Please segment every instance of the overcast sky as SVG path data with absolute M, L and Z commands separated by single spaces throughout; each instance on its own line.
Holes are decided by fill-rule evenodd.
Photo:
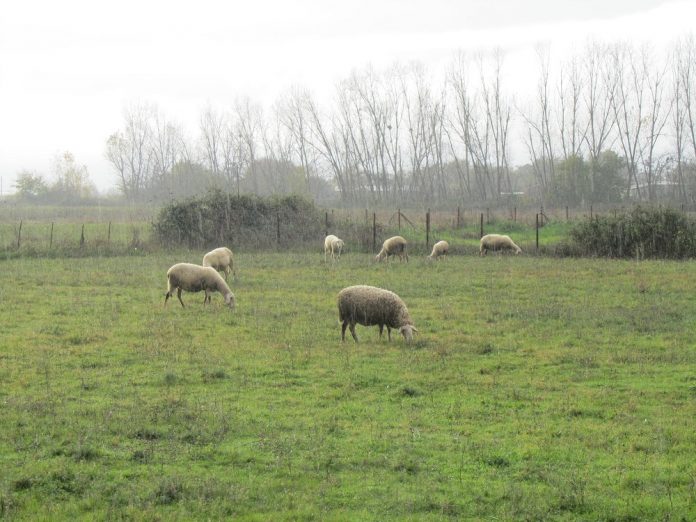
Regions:
M 533 49 L 538 42 L 549 43 L 555 52 L 583 46 L 589 38 L 605 40 L 653 41 L 658 48 L 695 29 L 696 2 L 692 0 L 356 0 L 282 0 L 226 1 L 126 0 L 105 3 L 97 0 L 9 1 L 0 6 L 0 173 L 4 195 L 12 191 L 15 175 L 25 168 L 50 177 L 54 157 L 65 150 L 73 153 L 79 163 L 87 165 L 92 179 L 102 191 L 115 186 L 115 176 L 103 156 L 105 140 L 123 125 L 122 109 L 133 102 L 155 103 L 171 120 L 179 121 L 192 134 L 196 119 L 206 105 L 224 109 L 243 95 L 266 105 L 293 84 L 303 84 L 319 96 L 329 96 L 338 80 L 370 64 L 380 70 L 398 62 L 422 61 L 431 71 L 441 70 L 459 50 L 485 50 L 501 47 L 507 54 L 506 62 L 521 69 L 526 59 L 534 72 Z

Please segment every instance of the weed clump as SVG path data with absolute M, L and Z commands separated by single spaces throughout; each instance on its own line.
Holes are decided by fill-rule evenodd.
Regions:
M 170 505 L 176 503 L 183 497 L 184 491 L 184 485 L 178 478 L 169 478 L 164 480 L 159 484 L 154 492 L 154 499 L 157 504 L 162 505 Z
M 572 246 L 571 250 L 581 255 L 616 258 L 640 258 L 682 259 L 696 257 L 696 221 L 689 218 L 683 213 L 670 208 L 639 207 L 616 217 L 604 216 L 582 222 L 574 227 L 570 232 Z
M 283 246 L 312 241 L 321 236 L 321 215 L 313 203 L 298 196 L 290 196 L 282 198 L 263 198 L 249 195 L 235 196 L 220 190 L 213 190 L 204 196 L 192 198 L 179 202 L 174 202 L 161 209 L 153 224 L 154 236 L 164 245 L 176 244 L 193 248 L 211 247 L 226 244 L 233 246 L 271 244 L 278 242 Z

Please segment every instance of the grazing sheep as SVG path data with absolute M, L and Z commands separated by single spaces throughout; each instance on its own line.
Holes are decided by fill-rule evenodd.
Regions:
M 382 261 L 383 259 L 387 259 L 391 256 L 398 255 L 402 262 L 404 257 L 408 263 L 408 255 L 406 252 L 407 241 L 401 236 L 394 236 L 384 241 L 381 251 L 376 255 L 375 259 L 378 261 Z
M 514 250 L 516 254 L 520 254 L 522 251 L 520 247 L 513 242 L 509 236 L 496 234 L 489 234 L 482 237 L 480 241 L 480 256 L 486 255 L 487 251 L 491 250 L 495 251 L 500 250 Z
M 183 308 L 184 304 L 181 298 L 182 289 L 188 292 L 194 292 L 205 291 L 204 304 L 211 301 L 210 292 L 218 291 L 223 295 L 225 303 L 230 309 L 234 309 L 236 303 L 234 295 L 220 274 L 213 267 L 205 267 L 188 263 L 179 263 L 172 266 L 167 272 L 168 290 L 165 296 L 165 300 L 164 305 L 166 306 L 167 301 L 173 294 L 174 289 L 177 289 L 177 296 Z
M 437 242 L 433 246 L 433 248 L 431 253 L 428 257 L 429 260 L 433 260 L 437 259 L 438 260 L 443 256 L 447 256 L 449 249 L 449 242 L 442 240 Z
M 218 271 L 223 271 L 225 275 L 225 280 L 227 280 L 230 273 L 234 273 L 233 258 L 233 253 L 228 247 L 219 247 L 205 254 L 202 262 L 202 266 L 207 267 L 211 267 Z
M 363 285 L 358 285 L 345 288 L 338 293 L 338 300 L 339 318 L 342 323 L 341 338 L 345 342 L 345 331 L 348 326 L 355 341 L 359 341 L 355 332 L 355 325 L 360 324 L 365 326 L 378 325 L 381 339 L 384 325 L 387 327 L 389 341 L 391 339 L 391 329 L 396 328 L 409 343 L 413 338 L 413 332 L 419 332 L 413 324 L 405 304 L 400 297 L 391 291 L 375 287 Z
M 340 259 L 341 252 L 344 246 L 344 241 L 334 235 L 327 235 L 324 242 L 325 262 L 327 261 L 327 254 L 331 253 L 330 254 L 332 260 L 336 259 Z

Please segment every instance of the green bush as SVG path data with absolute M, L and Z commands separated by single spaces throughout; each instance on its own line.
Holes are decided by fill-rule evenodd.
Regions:
M 317 240 L 322 237 L 322 220 L 319 212 L 313 203 L 298 196 L 291 196 L 280 198 L 264 198 L 251 195 L 235 196 L 215 189 L 204 196 L 171 203 L 160 210 L 153 224 L 154 237 L 164 245 L 186 246 L 190 248 L 212 247 L 221 245 L 262 247 L 274 245 L 285 246 Z
M 579 223 L 571 230 L 570 235 L 575 251 L 583 255 L 624 258 L 632 257 L 645 258 L 659 258 L 680 259 L 696 257 L 696 223 L 681 212 L 668 208 L 637 207 L 630 212 L 614 217 L 600 217 Z

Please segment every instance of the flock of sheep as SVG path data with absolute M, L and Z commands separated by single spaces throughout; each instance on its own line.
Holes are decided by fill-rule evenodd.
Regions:
M 347 327 L 356 342 L 355 325 L 371 326 L 375 325 L 379 326 L 380 339 L 386 325 L 389 340 L 391 340 L 391 330 L 396 329 L 409 343 L 413 338 L 413 333 L 418 331 L 414 325 L 404 301 L 396 293 L 378 287 L 363 285 L 346 287 L 338 293 L 338 307 L 342 341 L 345 341 L 345 332 Z M 168 289 L 165 298 L 164 306 L 175 290 L 182 306 L 181 292 L 205 292 L 204 303 L 209 303 L 211 299 L 210 293 L 218 291 L 223 297 L 225 304 L 233 309 L 236 303 L 235 298 L 226 281 L 230 273 L 234 274 L 233 257 L 232 250 L 222 246 L 204 255 L 202 265 L 187 263 L 174 264 L 167 272 Z M 496 234 L 489 234 L 481 237 L 479 255 L 485 255 L 490 250 L 513 250 L 517 255 L 523 251 L 508 236 Z M 381 249 L 374 259 L 381 261 L 393 256 L 399 256 L 400 260 L 408 260 L 406 249 L 407 242 L 402 236 L 394 236 L 384 241 Z M 334 235 L 328 235 L 324 242 L 325 263 L 330 255 L 332 261 L 339 259 L 345 245 L 344 241 Z M 434 246 L 427 260 L 438 260 L 449 253 L 449 245 L 447 241 L 438 241 Z M 224 280 L 219 271 L 225 274 Z

